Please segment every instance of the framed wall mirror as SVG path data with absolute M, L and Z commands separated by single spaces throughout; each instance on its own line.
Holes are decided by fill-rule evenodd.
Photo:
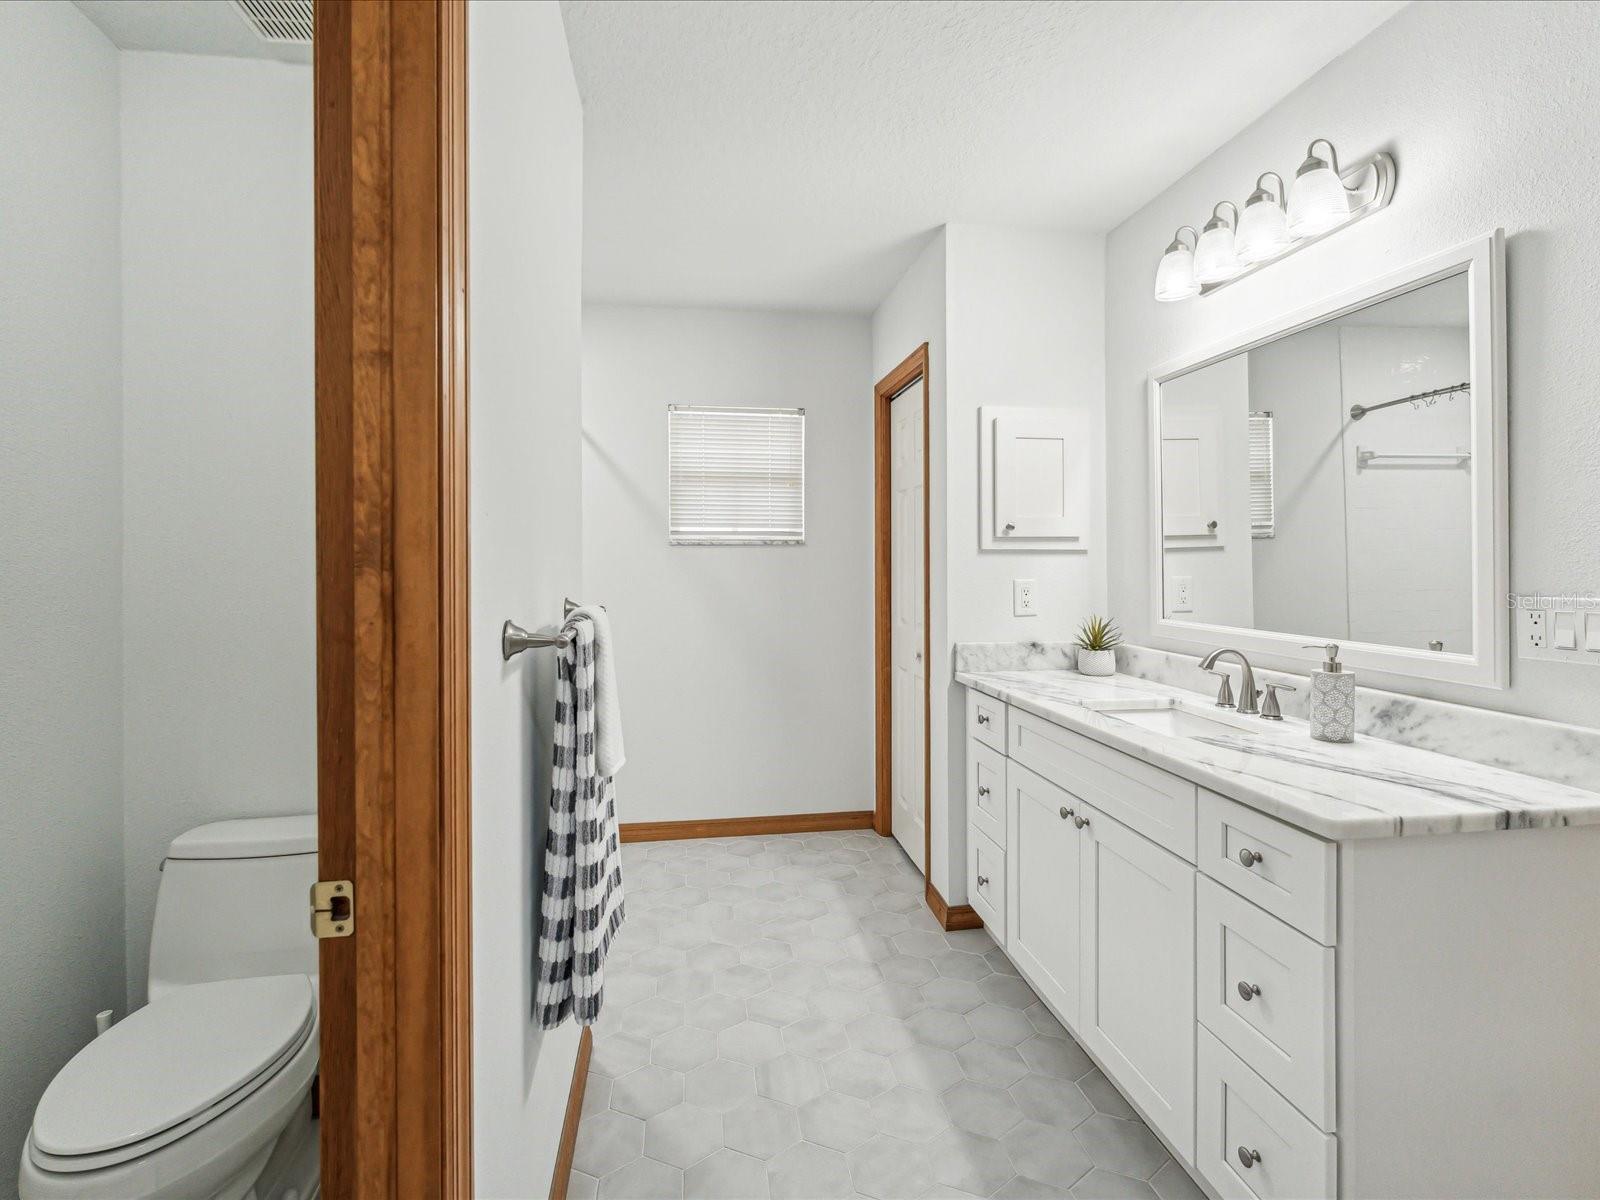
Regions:
M 1507 443 L 1503 233 L 1498 231 L 1247 333 L 1233 343 L 1159 368 L 1150 376 L 1152 628 L 1161 638 L 1203 650 L 1226 644 L 1294 667 L 1321 659 L 1306 643 L 1339 642 L 1349 666 L 1399 676 L 1503 688 L 1509 671 L 1510 614 L 1507 605 Z

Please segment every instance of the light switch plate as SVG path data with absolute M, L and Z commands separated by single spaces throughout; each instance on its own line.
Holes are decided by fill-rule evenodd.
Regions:
M 1013 615 L 1019 617 L 1029 617 L 1038 615 L 1038 594 L 1036 581 L 1032 579 L 1013 579 Z
M 1600 666 L 1600 600 L 1582 597 L 1549 597 L 1553 602 L 1547 607 L 1518 609 L 1515 614 L 1517 656 L 1522 659 L 1565 662 Z

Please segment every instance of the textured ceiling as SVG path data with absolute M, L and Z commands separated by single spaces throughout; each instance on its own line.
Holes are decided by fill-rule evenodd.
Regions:
M 585 112 L 585 292 L 593 300 L 862 311 L 875 308 L 935 228 L 951 220 L 1104 232 L 1118 223 L 1404 5 L 1402 0 L 1099 3 L 734 0 L 563 0 L 562 7 Z
M 270 43 L 256 34 L 228 0 L 73 0 L 76 5 L 118 48 L 253 58 L 264 58 L 297 63 L 311 63 L 310 46 Z

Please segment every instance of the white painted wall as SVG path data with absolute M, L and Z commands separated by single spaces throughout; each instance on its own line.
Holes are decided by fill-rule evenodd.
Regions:
M 580 1034 L 573 1023 L 543 1035 L 532 1019 L 533 953 L 548 798 L 555 677 L 552 651 L 529 651 L 507 664 L 500 659 L 499 630 L 505 618 L 535 629 L 560 621 L 563 595 L 581 592 L 580 252 L 582 223 L 582 115 L 558 5 L 539 2 L 468 5 L 470 311 L 469 392 L 473 862 L 475 1186 L 480 1197 L 540 1197 L 548 1191 Z
M 171 838 L 196 824 L 233 817 L 315 810 L 315 714 L 312 89 L 310 67 L 278 62 L 127 51 L 121 57 L 124 596 L 125 666 L 123 692 L 127 993 L 130 1007 L 142 1003 L 159 865 Z
M 587 598 L 606 605 L 616 639 L 628 762 L 617 783 L 619 819 L 628 823 L 871 809 L 874 805 L 873 648 L 873 423 L 870 321 L 864 316 L 589 305 L 583 313 L 584 579 Z M 666 413 L 670 404 L 795 406 L 806 409 L 806 542 L 789 546 L 676 546 L 668 544 Z
M 1104 245 L 1098 236 L 954 224 L 944 227 L 874 315 L 873 377 L 880 378 L 923 340 L 929 341 L 933 390 L 930 397 L 932 662 L 929 669 L 933 716 L 931 741 L 932 881 L 950 904 L 965 903 L 964 700 L 953 678 L 953 643 L 960 641 L 1065 640 L 1086 615 L 1105 608 L 1104 490 L 1098 477 L 1090 482 L 1094 502 L 1088 552 L 979 551 L 979 408 L 988 404 L 1075 408 L 1092 436 L 1091 462 L 1101 463 L 1104 393 Z M 1039 583 L 1040 616 L 1012 617 L 1012 579 L 1033 578 Z
M 1592 51 L 1600 36 L 1600 7 L 1528 2 L 1515 5 L 1411 4 L 1114 231 L 1107 247 L 1108 462 L 1112 540 L 1143 548 L 1147 516 L 1145 381 L 1151 366 L 1215 344 L 1275 316 L 1501 226 L 1507 230 L 1509 290 L 1511 585 L 1517 592 L 1590 593 L 1600 589 L 1600 539 L 1593 534 L 1600 503 L 1600 416 L 1591 385 L 1600 369 L 1590 248 L 1600 213 L 1600 161 L 1592 153 Z M 1202 218 L 1221 197 L 1243 198 L 1261 170 L 1293 171 L 1311 137 L 1330 136 L 1346 159 L 1387 147 L 1400 165 L 1396 199 L 1386 212 L 1202 301 L 1160 306 L 1150 295 L 1156 261 L 1178 225 Z M 1389 678 L 1397 690 L 1584 724 L 1600 724 L 1600 671 L 1558 663 L 1515 661 L 1506 692 Z M 1143 552 L 1112 558 L 1112 599 L 1141 640 L 1184 650 L 1147 632 L 1148 563 Z
M 93 1014 L 124 999 L 121 780 L 121 536 L 118 95 L 118 54 L 72 5 L 6 4 L 0 6 L 0 124 L 6 135 L 0 159 L 0 573 L 0 623 L 7 632 L 0 711 L 0 1069 L 0 1195 L 12 1194 L 20 1151 L 38 1096 L 53 1074 L 93 1035 Z

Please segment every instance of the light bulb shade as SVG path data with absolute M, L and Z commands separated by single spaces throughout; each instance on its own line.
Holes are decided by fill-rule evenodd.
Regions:
M 1199 290 L 1199 285 L 1195 278 L 1194 254 L 1187 246 L 1175 242 L 1164 254 L 1158 267 L 1155 286 L 1155 299 L 1164 302 L 1181 301 L 1195 296 Z
M 1202 284 L 1219 283 L 1231 278 L 1239 272 L 1240 266 L 1235 250 L 1235 237 L 1233 229 L 1220 221 L 1214 221 L 1207 224 L 1199 239 L 1194 258 L 1194 274 L 1197 281 Z
M 1248 202 L 1241 216 L 1235 247 L 1238 258 L 1247 265 L 1259 263 L 1278 255 L 1292 243 L 1287 227 L 1286 215 L 1278 203 L 1268 196 Z
M 1287 231 L 1296 238 L 1314 237 L 1330 230 L 1343 223 L 1349 216 L 1349 195 L 1337 173 L 1326 162 L 1309 158 L 1297 174 L 1290 188 L 1288 199 Z

